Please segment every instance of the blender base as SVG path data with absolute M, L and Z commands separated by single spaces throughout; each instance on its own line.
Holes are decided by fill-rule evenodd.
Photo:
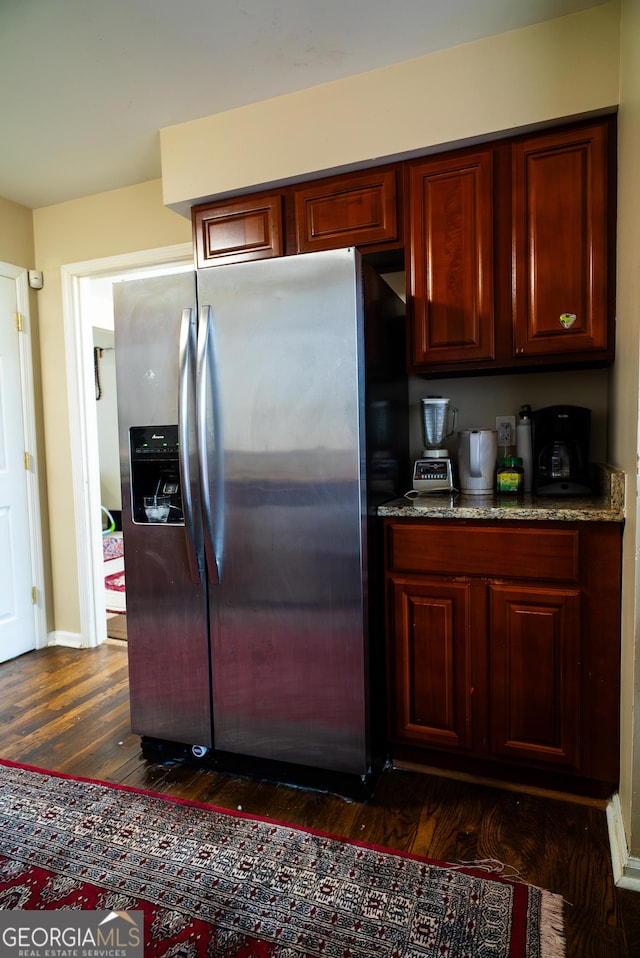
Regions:
M 451 460 L 447 457 L 435 458 L 429 457 L 415 461 L 414 465 L 412 486 L 414 491 L 421 495 L 437 492 L 450 491 L 454 490 Z

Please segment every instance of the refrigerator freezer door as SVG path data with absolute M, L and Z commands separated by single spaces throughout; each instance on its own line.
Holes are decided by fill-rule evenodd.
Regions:
M 152 279 L 123 282 L 114 286 L 116 353 L 126 587 L 129 670 L 132 731 L 145 736 L 190 744 L 212 746 L 206 585 L 194 581 L 186 539 L 190 524 L 147 524 L 133 521 L 129 437 L 131 427 L 178 423 L 179 414 L 180 332 L 184 308 L 192 308 L 195 317 L 195 275 L 191 272 Z M 199 512 L 194 422 L 190 429 L 191 495 L 195 515 Z M 194 421 L 195 390 L 186 402 Z
M 367 668 L 364 583 L 365 495 L 362 314 L 358 302 L 358 257 L 355 251 L 340 250 L 204 270 L 197 276 L 200 308 L 211 306 L 217 372 L 209 396 L 218 396 L 218 436 L 210 436 L 212 508 L 224 493 L 224 538 L 219 544 L 220 582 L 210 584 L 214 740 L 218 750 L 363 775 L 368 771 Z M 210 407 L 207 422 L 215 418 Z

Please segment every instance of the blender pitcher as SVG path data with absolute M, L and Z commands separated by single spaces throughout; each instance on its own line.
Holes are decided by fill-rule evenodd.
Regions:
M 445 442 L 456 430 L 458 409 L 451 404 L 449 399 L 438 397 L 429 397 L 422 399 L 422 418 L 424 449 L 424 455 L 431 457 L 442 457 L 448 455 Z

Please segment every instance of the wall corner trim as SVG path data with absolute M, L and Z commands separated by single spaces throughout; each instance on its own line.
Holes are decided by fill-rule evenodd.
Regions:
M 624 826 L 619 794 L 615 793 L 609 801 L 606 811 L 614 881 L 617 887 L 640 891 L 640 859 L 630 856 Z

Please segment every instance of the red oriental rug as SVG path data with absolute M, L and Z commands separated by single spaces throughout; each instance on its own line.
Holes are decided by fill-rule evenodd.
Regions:
M 106 612 L 121 614 L 126 613 L 126 592 L 124 562 L 124 546 L 121 532 L 115 532 L 103 537 L 104 576 Z
M 144 958 L 199 958 L 205 956 L 231 958 L 423 958 L 558 958 L 564 954 L 562 899 L 546 891 L 520 883 L 271 821 L 134 789 L 64 776 L 0 761 L 0 909 L 33 910 L 82 909 L 119 912 L 138 910 L 144 913 Z

